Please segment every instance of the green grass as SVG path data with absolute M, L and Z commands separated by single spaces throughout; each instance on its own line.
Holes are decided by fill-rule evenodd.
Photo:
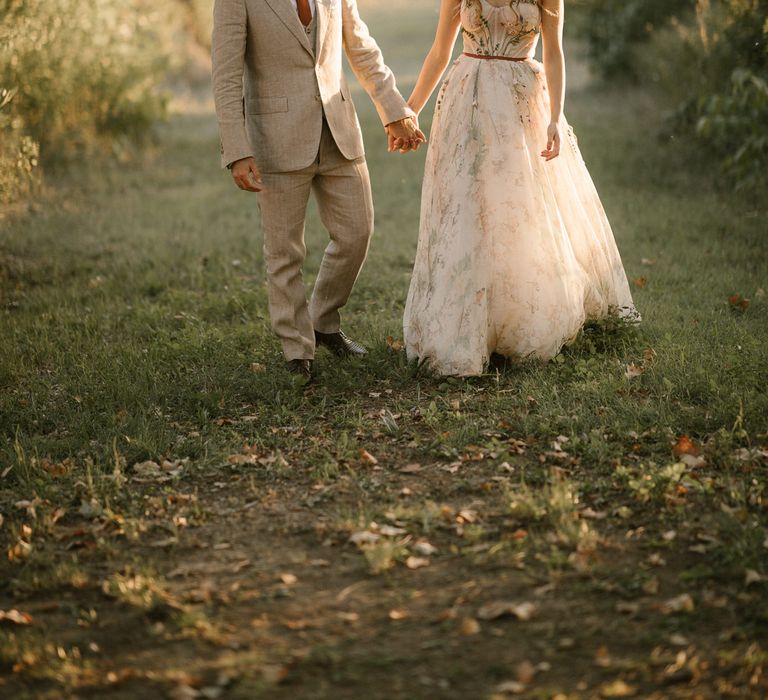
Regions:
M 578 639 L 578 647 L 526 691 L 574 693 L 580 677 L 594 695 L 613 676 L 650 691 L 661 674 L 651 650 L 674 634 L 685 635 L 711 663 L 708 672 L 697 668 L 703 687 L 714 688 L 718 677 L 747 690 L 749 672 L 763 663 L 759 649 L 743 650 L 764 636 L 768 610 L 764 582 L 744 585 L 746 570 L 766 576 L 765 448 L 768 437 L 765 211 L 751 209 L 673 145 L 654 137 L 655 107 L 641 91 L 606 92 L 578 78 L 566 109 L 609 215 L 643 319 L 640 328 L 593 325 L 554 362 L 515 365 L 473 380 L 437 379 L 405 361 L 386 341 L 398 338 L 418 229 L 419 190 L 424 151 L 409 157 L 386 154 L 384 134 L 365 95 L 354 94 L 364 128 L 376 205 L 376 233 L 365 270 L 343 316 L 345 330 L 372 348 L 366 359 L 339 365 L 321 353 L 318 384 L 306 392 L 283 373 L 278 344 L 269 330 L 256 200 L 238 191 L 218 168 L 215 124 L 210 114 L 180 114 L 162 129 L 157 150 L 132 165 L 95 164 L 50 178 L 45 196 L 23 216 L 7 216 L 0 232 L 0 526 L 4 546 L 11 548 L 21 539 L 33 545 L 28 557 L 1 564 L 0 608 L 30 607 L 60 595 L 75 612 L 33 613 L 48 622 L 29 634 L 0 627 L 0 674 L 12 667 L 10 651 L 24 641 L 35 659 L 2 683 L 29 697 L 56 687 L 108 691 L 103 676 L 89 676 L 88 663 L 101 670 L 142 665 L 120 625 L 146 636 L 146 652 L 172 653 L 170 666 L 154 678 L 132 675 L 121 692 L 127 697 L 143 684 L 179 684 L 174 669 L 211 677 L 232 670 L 232 697 L 358 697 L 372 676 L 386 688 L 394 668 L 436 678 L 420 684 L 401 680 L 392 695 L 365 690 L 370 697 L 478 697 L 511 675 L 519 660 L 549 657 L 558 636 Z M 269 632 L 269 645 L 250 621 L 260 614 L 292 616 L 292 586 L 275 583 L 277 572 L 308 566 L 307 560 L 332 559 L 329 572 L 313 578 L 302 596 L 323 611 L 325 588 L 367 581 L 367 603 L 359 609 L 373 635 L 357 628 L 351 637 L 333 627 L 320 632 Z M 103 598 L 101 586 L 148 569 L 170 578 L 169 592 L 239 639 L 240 651 L 201 650 L 204 642 L 162 620 L 141 619 Z M 455 635 L 462 618 L 485 595 L 531 597 L 530 587 L 557 580 L 565 588 L 534 628 L 543 648 L 484 632 L 470 639 Z M 405 33 L 385 9 L 364 13 L 407 92 L 433 32 L 434 11 L 410 9 Z M 227 569 L 212 573 L 216 590 L 208 593 L 170 573 L 229 538 L 244 558 L 264 557 L 254 575 L 258 591 L 225 593 L 234 583 Z M 654 551 L 664 557 L 661 599 L 690 589 L 697 608 L 688 616 L 660 616 L 651 603 L 632 625 L 613 609 L 617 600 L 642 596 L 642 586 L 656 572 L 643 563 Z M 408 534 L 360 552 L 345 544 L 350 533 L 394 516 Z M 133 466 L 145 460 L 190 460 L 170 482 L 136 482 Z M 403 565 L 413 538 L 434 536 L 440 548 L 435 565 L 409 572 Z M 308 223 L 307 284 L 313 283 L 326 238 L 313 206 Z M 85 649 L 87 634 L 111 652 L 81 665 L 79 657 L 52 655 L 45 642 Z M 683 434 L 701 446 L 705 463 L 674 469 L 673 443 Z M 632 664 L 591 668 L 594 649 L 608 638 Z M 288 686 L 275 686 L 273 671 L 244 670 L 254 655 L 290 669 Z M 388 606 L 425 607 L 396 623 L 386 620 Z M 102 622 L 78 627 L 70 615 L 97 608 Z M 313 647 L 304 663 L 286 661 L 297 645 Z M 475 644 L 463 663 L 453 663 L 456 644 Z M 441 610 L 460 610 L 427 629 L 421 624 Z M 429 635 L 420 651 L 402 656 L 415 635 Z M 727 302 L 734 293 L 751 299 L 744 312 Z M 368 573 L 368 561 L 393 566 L 376 578 Z M 478 511 L 478 522 L 461 522 L 462 507 Z M 414 462 L 424 471 L 405 477 L 397 469 Z M 34 514 L 13 504 L 40 497 Z M 736 653 L 739 660 L 721 668 L 718 655 Z M 710 595 L 727 597 L 725 607 L 709 606 Z M 360 449 L 374 454 L 378 465 L 361 460 Z M 722 629 L 732 630 L 731 642 L 717 642 Z M 588 506 L 601 517 L 576 519 Z M 245 465 L 229 458 L 249 450 Z M 645 371 L 629 380 L 628 364 Z

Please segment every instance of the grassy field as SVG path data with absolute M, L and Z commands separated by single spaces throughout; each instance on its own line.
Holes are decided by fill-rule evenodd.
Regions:
M 521 364 L 469 381 L 436 379 L 408 364 L 400 348 L 402 313 L 417 235 L 422 152 L 411 157 L 387 154 L 381 128 L 365 95 L 354 93 L 364 127 L 376 206 L 376 234 L 368 263 L 343 318 L 346 331 L 372 348 L 366 359 L 339 365 L 320 353 L 317 385 L 302 391 L 283 370 L 278 344 L 269 330 L 257 206 L 218 170 L 216 125 L 208 109 L 180 113 L 161 131 L 157 147 L 141 163 L 88 167 L 49 178 L 47 191 L 24 215 L 5 216 L 0 235 L 0 539 L 7 555 L 0 564 L 0 697 L 17 698 L 382 698 L 764 698 L 768 612 L 768 395 L 765 213 L 737 199 L 674 143 L 660 143 L 653 132 L 657 109 L 641 91 L 606 92 L 591 84 L 577 60 L 567 111 L 610 217 L 644 322 L 638 329 L 593 325 L 554 362 Z M 412 8 L 407 17 L 371 7 L 365 14 L 407 93 L 431 39 L 435 13 Z M 312 282 L 326 239 L 313 208 L 308 227 L 307 282 Z

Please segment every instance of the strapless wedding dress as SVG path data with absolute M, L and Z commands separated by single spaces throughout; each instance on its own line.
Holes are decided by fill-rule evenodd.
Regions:
M 543 66 L 533 58 L 540 31 L 541 11 L 536 1 L 514 0 L 500 8 L 484 0 L 462 0 L 461 15 L 465 54 L 523 59 L 518 61 L 460 56 L 452 66 L 438 94 L 423 184 L 418 247 L 404 317 L 405 346 L 409 357 L 425 361 L 439 374 L 468 376 L 483 373 L 492 352 L 514 358 L 551 358 L 576 336 L 586 321 L 617 314 L 637 319 L 627 279 L 609 222 L 566 119 L 560 120 L 561 154 L 548 163 L 539 155 L 546 145 L 550 111 Z

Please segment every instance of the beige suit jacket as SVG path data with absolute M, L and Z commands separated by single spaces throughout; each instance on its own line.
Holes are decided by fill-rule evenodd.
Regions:
M 342 47 L 358 80 L 372 99 L 383 123 L 387 124 L 413 114 L 397 89 L 394 76 L 384 62 L 379 48 L 359 15 L 356 0 L 316 0 L 317 39 L 315 52 L 290 0 L 216 0 L 214 11 L 213 50 L 213 88 L 220 133 L 222 167 L 252 155 L 263 172 L 288 172 L 308 167 L 317 156 L 324 112 L 334 138 L 342 154 L 350 160 L 364 155 L 360 126 L 342 69 Z

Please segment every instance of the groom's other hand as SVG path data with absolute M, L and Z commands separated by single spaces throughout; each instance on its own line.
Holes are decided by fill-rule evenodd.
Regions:
M 385 127 L 388 139 L 388 152 L 398 151 L 401 153 L 406 153 L 412 150 L 417 150 L 421 143 L 426 143 L 426 138 L 422 131 L 418 128 L 416 121 L 411 117 L 406 118 L 389 124 Z
M 256 192 L 261 192 L 263 188 L 262 178 L 253 156 L 235 161 L 231 167 L 231 171 L 233 179 L 239 188 L 245 191 Z

